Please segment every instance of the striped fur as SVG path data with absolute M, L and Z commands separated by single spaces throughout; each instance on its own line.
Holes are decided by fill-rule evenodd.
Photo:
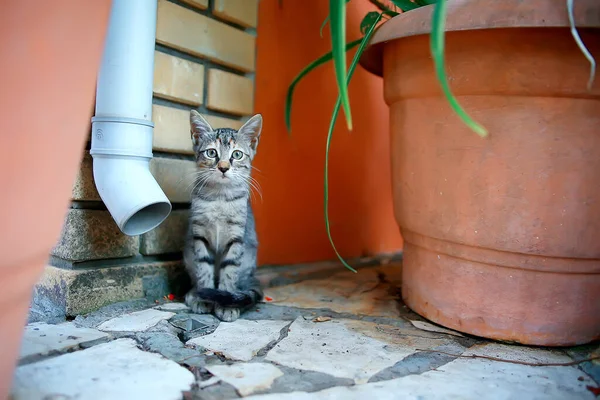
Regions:
M 186 296 L 186 302 L 196 313 L 213 313 L 222 321 L 232 321 L 238 318 L 241 311 L 261 300 L 263 295 L 260 285 L 255 277 L 257 248 L 258 244 L 255 229 L 254 219 L 250 203 L 250 195 L 253 184 L 251 175 L 252 161 L 255 155 L 262 127 L 262 116 L 258 114 L 251 118 L 238 130 L 223 128 L 215 129 L 196 111 L 192 110 L 190 115 L 191 135 L 198 168 L 191 200 L 190 221 L 184 253 L 184 262 L 194 284 L 193 288 Z

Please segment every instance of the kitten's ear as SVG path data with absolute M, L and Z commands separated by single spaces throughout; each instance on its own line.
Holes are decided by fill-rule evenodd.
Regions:
M 192 141 L 194 145 L 197 145 L 200 139 L 208 134 L 213 131 L 212 126 L 195 110 L 191 110 L 190 115 L 190 125 Z
M 261 114 L 256 114 L 247 121 L 238 131 L 238 133 L 242 134 L 249 140 L 250 146 L 255 153 L 256 151 L 261 133 L 263 121 Z

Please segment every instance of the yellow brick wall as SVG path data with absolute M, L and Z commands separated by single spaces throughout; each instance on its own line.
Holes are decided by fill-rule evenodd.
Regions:
M 122 235 L 102 205 L 93 181 L 92 159 L 86 150 L 72 193 L 73 207 L 68 213 L 62 235 L 52 256 L 75 263 L 86 262 L 93 259 L 120 258 L 132 255 L 138 257 L 178 252 L 176 246 L 182 241 L 172 239 L 184 235 L 182 230 L 191 188 L 194 168 L 193 155 L 189 130 L 189 111 L 193 108 L 199 110 L 213 126 L 239 128 L 248 117 L 254 113 L 254 78 L 258 0 L 181 0 L 176 4 L 168 0 L 158 0 L 158 11 L 155 58 L 153 121 L 155 125 L 153 145 L 154 158 L 151 163 L 151 171 L 175 207 L 176 212 L 154 231 L 133 240 Z M 114 237 L 109 246 L 103 238 L 109 230 Z
M 258 0 L 214 0 L 211 9 L 207 1 L 189 0 L 184 2 L 188 7 L 165 0 L 158 0 L 157 47 L 155 62 L 154 97 L 170 103 L 158 102 L 153 111 L 155 124 L 154 147 L 156 151 L 184 154 L 192 153 L 188 124 L 189 109 L 193 107 L 208 115 L 209 122 L 222 127 L 238 128 L 244 118 L 254 113 L 254 78 L 256 43 L 255 30 L 257 22 Z

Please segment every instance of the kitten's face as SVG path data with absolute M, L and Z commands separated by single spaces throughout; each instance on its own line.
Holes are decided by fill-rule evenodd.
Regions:
M 248 186 L 251 172 L 251 164 L 256 152 L 262 126 L 262 118 L 259 113 L 249 120 L 237 131 L 233 129 L 225 128 L 213 129 L 203 117 L 193 109 L 190 114 L 191 135 L 197 164 L 199 168 L 198 181 L 198 187 L 204 187 L 221 188 L 239 186 Z

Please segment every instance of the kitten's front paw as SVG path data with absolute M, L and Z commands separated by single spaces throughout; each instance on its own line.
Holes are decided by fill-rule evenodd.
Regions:
M 209 303 L 203 301 L 197 297 L 193 289 L 185 295 L 185 303 L 191 308 L 194 313 L 201 314 L 206 314 L 211 313 L 213 309 L 213 304 Z
M 226 308 L 218 306 L 215 306 L 215 316 L 222 321 L 227 322 L 232 322 L 238 319 L 240 315 L 240 309 L 238 308 Z

